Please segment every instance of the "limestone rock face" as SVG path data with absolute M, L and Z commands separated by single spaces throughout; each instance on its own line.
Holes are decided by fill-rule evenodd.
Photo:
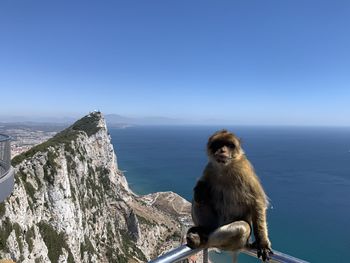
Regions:
M 14 158 L 13 163 L 16 172 L 14 193 L 0 204 L 0 259 L 11 259 L 17 262 L 134 262 L 145 262 L 174 246 L 179 246 L 185 227 L 190 223 L 190 203 L 174 193 L 157 193 L 139 197 L 131 191 L 123 174 L 118 168 L 116 156 L 102 114 L 94 111 L 48 141 Z

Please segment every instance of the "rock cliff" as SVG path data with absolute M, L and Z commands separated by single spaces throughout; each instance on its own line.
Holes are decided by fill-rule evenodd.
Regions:
M 144 196 L 138 196 L 131 191 L 123 174 L 118 168 L 116 157 L 107 129 L 105 121 L 101 113 L 94 111 L 48 141 L 14 158 L 12 162 L 16 172 L 14 193 L 0 204 L 0 258 L 12 259 L 17 262 L 33 263 L 50 262 L 144 262 L 179 244 L 184 226 L 190 222 L 189 216 L 190 204 L 184 199 L 172 192 L 151 194 Z

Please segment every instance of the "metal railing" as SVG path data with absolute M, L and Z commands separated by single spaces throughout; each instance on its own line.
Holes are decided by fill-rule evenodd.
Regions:
M 14 171 L 12 167 L 11 166 L 11 137 L 10 137 L 6 135 L 0 134 L 0 202 L 4 200 L 8 195 L 12 193 L 14 185 Z
M 9 169 L 11 165 L 10 166 L 11 155 L 10 140 L 11 138 L 9 136 L 0 134 L 0 178 L 2 178 Z
M 155 259 L 150 261 L 149 263 L 165 263 L 178 262 L 186 259 L 190 256 L 198 253 L 203 251 L 203 263 L 208 263 L 208 249 L 201 250 L 203 249 L 190 249 L 187 245 L 183 245 L 179 247 L 169 251 Z M 274 254 L 270 255 L 269 263 L 307 263 L 307 261 L 302 260 L 280 252 L 274 250 Z M 252 257 L 257 257 L 257 252 L 253 249 L 248 249 L 240 251 Z

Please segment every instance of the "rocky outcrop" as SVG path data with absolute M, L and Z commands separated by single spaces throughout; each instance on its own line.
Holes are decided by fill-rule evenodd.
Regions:
M 179 244 L 186 224 L 190 223 L 189 214 L 190 204 L 185 200 L 174 193 L 158 193 L 145 196 L 137 196 L 130 190 L 122 172 L 118 169 L 117 162 L 103 116 L 97 111 L 83 118 L 48 141 L 13 159 L 16 173 L 14 193 L 0 205 L 0 258 L 10 258 L 17 262 L 144 262 Z

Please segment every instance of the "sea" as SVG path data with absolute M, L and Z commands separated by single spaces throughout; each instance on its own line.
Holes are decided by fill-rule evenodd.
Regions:
M 146 194 L 159 191 L 173 191 L 190 201 L 192 197 L 192 190 L 197 180 L 201 175 L 207 160 L 205 147 L 209 136 L 215 131 L 224 128 L 234 132 L 242 141 L 242 146 L 248 158 L 252 163 L 270 200 L 270 206 L 267 213 L 269 235 L 273 249 L 312 262 L 350 262 L 349 254 L 350 250 L 350 127 L 266 127 L 244 126 L 221 127 L 217 126 L 151 126 L 147 127 L 133 127 L 109 130 L 118 160 L 119 169 L 123 170 L 131 189 L 138 194 Z M 214 262 L 232 262 L 228 254 L 211 253 L 211 257 Z M 238 262 L 259 262 L 258 260 L 241 254 Z

